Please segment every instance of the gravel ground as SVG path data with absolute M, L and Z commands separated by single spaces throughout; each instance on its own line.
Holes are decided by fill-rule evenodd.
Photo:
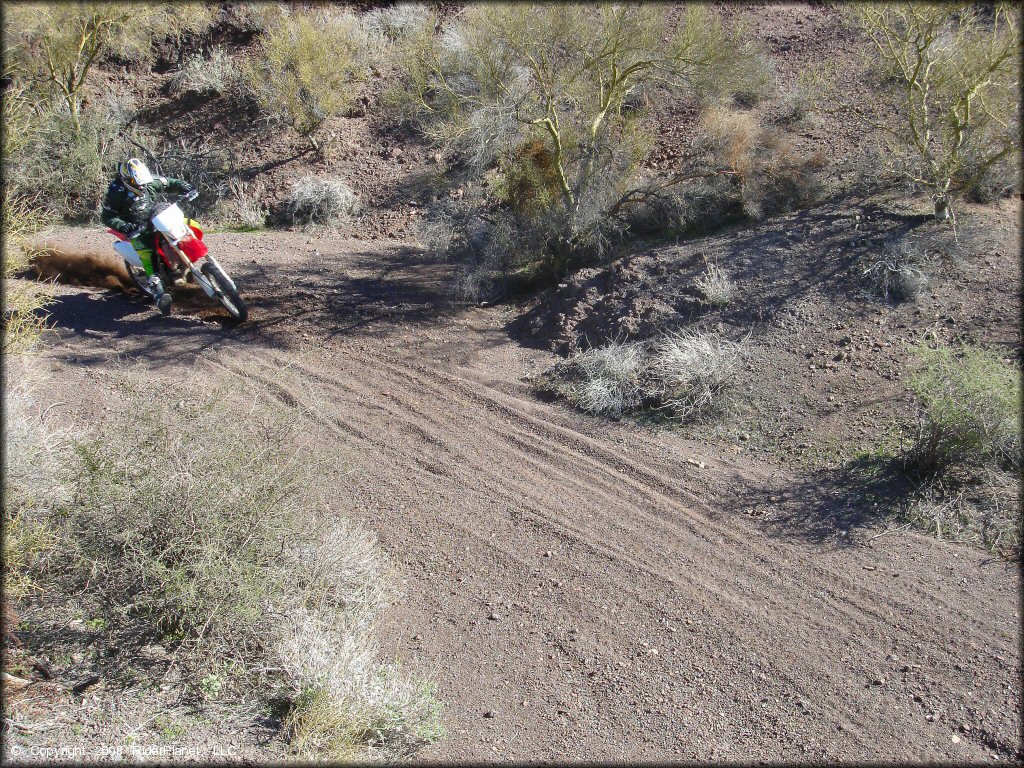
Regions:
M 275 233 L 266 236 L 210 235 L 210 244 L 233 273 L 253 307 L 250 323 L 234 330 L 222 324 L 217 311 L 184 307 L 178 317 L 164 318 L 116 289 L 63 287 L 53 314 L 56 330 L 45 351 L 54 402 L 75 403 L 76 416 L 102 425 L 109 373 L 128 362 L 167 377 L 198 365 L 213 378 L 252 374 L 247 358 L 282 367 L 310 385 L 283 388 L 268 374 L 267 389 L 308 408 L 329 449 L 354 456 L 354 472 L 338 479 L 338 494 L 355 516 L 375 530 L 396 564 L 405 592 L 381 629 L 385 652 L 436 681 L 450 737 L 421 753 L 426 760 L 997 760 L 1020 759 L 1019 569 L 985 553 L 913 533 L 863 523 L 841 541 L 822 541 L 743 513 L 738 499 L 801 484 L 800 474 L 756 455 L 631 424 L 592 419 L 534 397 L 528 378 L 556 360 L 552 352 L 525 347 L 509 339 L 510 309 L 453 308 L 443 297 L 444 267 L 428 264 L 408 245 Z M 107 245 L 103 234 L 70 229 L 53 235 L 66 249 L 97 253 Z

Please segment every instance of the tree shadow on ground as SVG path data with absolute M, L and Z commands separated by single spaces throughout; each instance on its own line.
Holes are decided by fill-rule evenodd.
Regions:
M 249 320 L 236 326 L 223 309 L 193 286 L 175 290 L 174 315 L 162 316 L 140 295 L 119 290 L 87 291 L 60 296 L 48 307 L 49 321 L 58 338 L 71 342 L 53 357 L 78 364 L 99 364 L 113 352 L 131 360 L 141 360 L 159 366 L 190 360 L 208 349 L 246 345 L 264 345 L 287 349 L 308 343 L 362 334 L 386 335 L 395 331 L 429 325 L 458 310 L 446 292 L 445 266 L 431 261 L 421 251 L 403 246 L 344 254 L 343 260 L 311 256 L 307 263 L 290 264 L 286 270 L 253 259 L 250 263 L 232 266 L 230 270 L 250 308 Z
M 790 539 L 795 538 L 818 544 L 830 543 L 841 547 L 861 543 L 866 532 L 886 527 L 897 521 L 900 508 L 906 503 L 916 487 L 901 469 L 896 460 L 855 459 L 840 468 L 817 470 L 798 476 L 795 482 L 783 488 L 769 488 L 756 495 L 746 494 L 748 506 L 753 502 L 753 507 L 769 535 Z

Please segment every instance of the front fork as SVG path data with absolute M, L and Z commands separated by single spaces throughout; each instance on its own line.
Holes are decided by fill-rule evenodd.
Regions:
M 202 272 L 200 268 L 196 266 L 197 262 L 192 262 L 177 245 L 164 235 L 164 241 L 175 255 L 184 269 L 192 275 L 195 280 L 210 298 L 220 298 L 221 292 Z M 201 261 L 211 258 L 207 256 L 200 260 Z

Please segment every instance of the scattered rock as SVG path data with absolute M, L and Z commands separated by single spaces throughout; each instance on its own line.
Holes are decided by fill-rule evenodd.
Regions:
M 496 612 L 492 612 L 488 615 L 488 619 L 492 621 L 498 621 L 501 619 L 501 615 Z
M 494 710 L 489 710 L 484 713 L 484 718 L 493 719 L 497 717 L 497 712 Z

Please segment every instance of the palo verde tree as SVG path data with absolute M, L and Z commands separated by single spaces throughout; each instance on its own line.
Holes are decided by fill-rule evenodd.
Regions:
M 1008 4 L 983 7 L 974 3 L 910 3 L 888 4 L 865 3 L 853 9 L 853 18 L 869 40 L 868 55 L 876 105 L 871 108 L 839 100 L 845 111 L 867 125 L 879 140 L 895 174 L 932 194 L 936 219 L 949 218 L 952 197 L 968 192 L 1000 167 L 1014 170 L 1020 146 L 1020 100 L 1021 42 L 1020 11 Z
M 448 155 L 471 168 L 477 177 L 493 175 L 492 192 L 519 220 L 497 230 L 522 230 L 525 222 L 549 221 L 542 246 L 549 256 L 598 240 L 608 212 L 625 196 L 653 145 L 654 126 L 644 105 L 653 97 L 691 94 L 707 100 L 729 92 L 761 90 L 767 83 L 765 60 L 754 47 L 702 5 L 689 5 L 676 21 L 669 18 L 670 9 L 660 4 L 473 4 L 439 28 L 434 17 L 406 38 L 392 97 L 400 112 Z
M 104 55 L 113 54 L 131 60 L 146 60 L 151 54 L 155 37 L 177 37 L 187 31 L 208 26 L 214 10 L 202 3 L 171 4 L 116 2 L 69 2 L 65 3 L 5 3 L 5 12 L 8 16 L 5 32 L 7 49 L 13 52 L 23 74 L 50 89 L 65 103 L 76 129 L 80 128 L 80 113 L 84 90 L 94 66 Z
M 359 93 L 359 86 L 365 78 L 370 47 L 369 38 L 356 17 L 348 12 L 323 11 L 317 14 L 295 14 L 281 18 L 260 38 L 260 56 L 243 71 L 248 88 L 265 112 L 279 119 L 308 141 L 315 152 L 321 152 L 320 134 L 327 122 L 347 111 Z

